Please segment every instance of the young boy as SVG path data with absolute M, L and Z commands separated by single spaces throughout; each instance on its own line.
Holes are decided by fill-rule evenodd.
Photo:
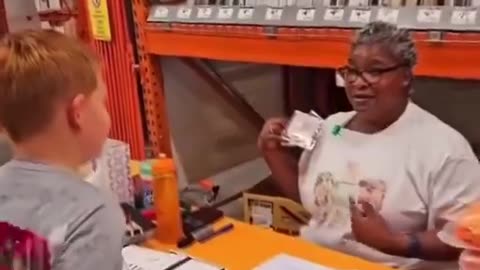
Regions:
M 32 232 L 47 240 L 51 269 L 80 270 L 121 270 L 123 262 L 121 254 L 124 219 L 119 205 L 105 197 L 76 173 L 78 167 L 99 155 L 110 128 L 110 119 L 105 106 L 106 92 L 100 73 L 100 63 L 93 53 L 76 41 L 54 31 L 29 31 L 5 36 L 0 42 L 0 124 L 13 143 L 14 159 L 0 168 L 0 221 Z

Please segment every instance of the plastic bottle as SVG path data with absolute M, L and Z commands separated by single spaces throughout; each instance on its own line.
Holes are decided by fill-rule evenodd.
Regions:
M 153 188 L 153 180 L 152 165 L 150 161 L 145 161 L 147 162 L 142 162 L 140 169 L 140 176 L 142 184 L 142 196 L 143 208 L 148 209 L 152 207 L 153 207 L 154 203 Z
M 156 214 L 157 228 L 156 237 L 159 242 L 175 245 L 183 236 L 180 208 L 179 193 L 175 166 L 172 159 L 162 158 L 154 161 L 152 165 L 153 177 L 154 205 Z

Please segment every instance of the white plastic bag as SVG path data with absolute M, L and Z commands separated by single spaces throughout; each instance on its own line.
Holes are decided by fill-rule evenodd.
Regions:
M 324 120 L 314 112 L 312 110 L 309 114 L 298 111 L 295 111 L 293 115 L 289 121 L 285 130 L 282 135 L 284 142 L 284 146 L 296 146 L 302 148 L 306 150 L 312 150 L 317 142 L 317 137 L 321 131 L 322 125 Z

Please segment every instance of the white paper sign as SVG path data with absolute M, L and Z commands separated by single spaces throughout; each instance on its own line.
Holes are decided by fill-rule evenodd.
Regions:
M 377 15 L 377 20 L 395 24 L 399 21 L 398 20 L 399 10 L 397 9 L 384 8 L 380 8 Z
M 305 270 L 335 270 L 326 266 L 321 265 L 296 257 L 286 254 L 279 254 L 258 266 L 252 269 L 255 270 L 296 270 L 300 269 Z
M 329 21 L 339 21 L 343 20 L 344 13 L 344 9 L 334 8 L 327 8 L 324 15 L 324 20 Z
M 192 9 L 188 7 L 183 7 L 179 9 L 177 13 L 177 17 L 181 19 L 186 19 L 190 18 L 192 11 Z
M 241 8 L 239 11 L 238 15 L 238 19 L 245 20 L 251 19 L 253 18 L 254 10 L 253 8 Z
M 268 20 L 280 20 L 282 16 L 283 12 L 283 9 L 277 8 L 268 8 L 266 14 L 265 19 Z
M 154 13 L 154 17 L 157 18 L 166 18 L 168 15 L 169 11 L 167 7 L 157 7 Z
M 197 16 L 198 18 L 205 19 L 210 18 L 212 15 L 212 8 L 208 7 L 201 7 L 198 9 Z
M 417 14 L 417 21 L 420 23 L 424 23 L 437 24 L 439 23 L 441 18 L 442 10 L 438 9 L 428 8 L 423 8 L 425 9 L 420 9 Z
M 229 19 L 233 17 L 233 8 L 220 8 L 217 17 L 220 19 Z
M 303 9 L 299 9 L 296 17 L 297 21 L 313 21 L 315 17 L 315 14 L 316 10 L 314 9 L 309 8 L 305 8 Z
M 472 25 L 476 23 L 477 11 L 475 10 L 454 10 L 452 14 L 451 21 L 452 24 L 457 25 Z
M 368 2 L 370 1 L 367 0 L 349 0 L 348 2 L 348 6 L 354 7 L 363 6 L 368 6 Z
M 370 22 L 370 19 L 372 11 L 371 10 L 355 9 L 353 9 L 350 18 L 350 22 L 359 23 L 366 23 Z

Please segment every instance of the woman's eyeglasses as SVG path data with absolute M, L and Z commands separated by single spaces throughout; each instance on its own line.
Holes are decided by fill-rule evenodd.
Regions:
M 378 82 L 383 74 L 389 72 L 393 71 L 397 69 L 406 66 L 402 64 L 384 68 L 379 68 L 367 70 L 363 71 L 350 66 L 345 66 L 338 69 L 338 72 L 346 82 L 351 83 L 355 82 L 359 78 L 360 78 L 369 84 L 374 84 Z

